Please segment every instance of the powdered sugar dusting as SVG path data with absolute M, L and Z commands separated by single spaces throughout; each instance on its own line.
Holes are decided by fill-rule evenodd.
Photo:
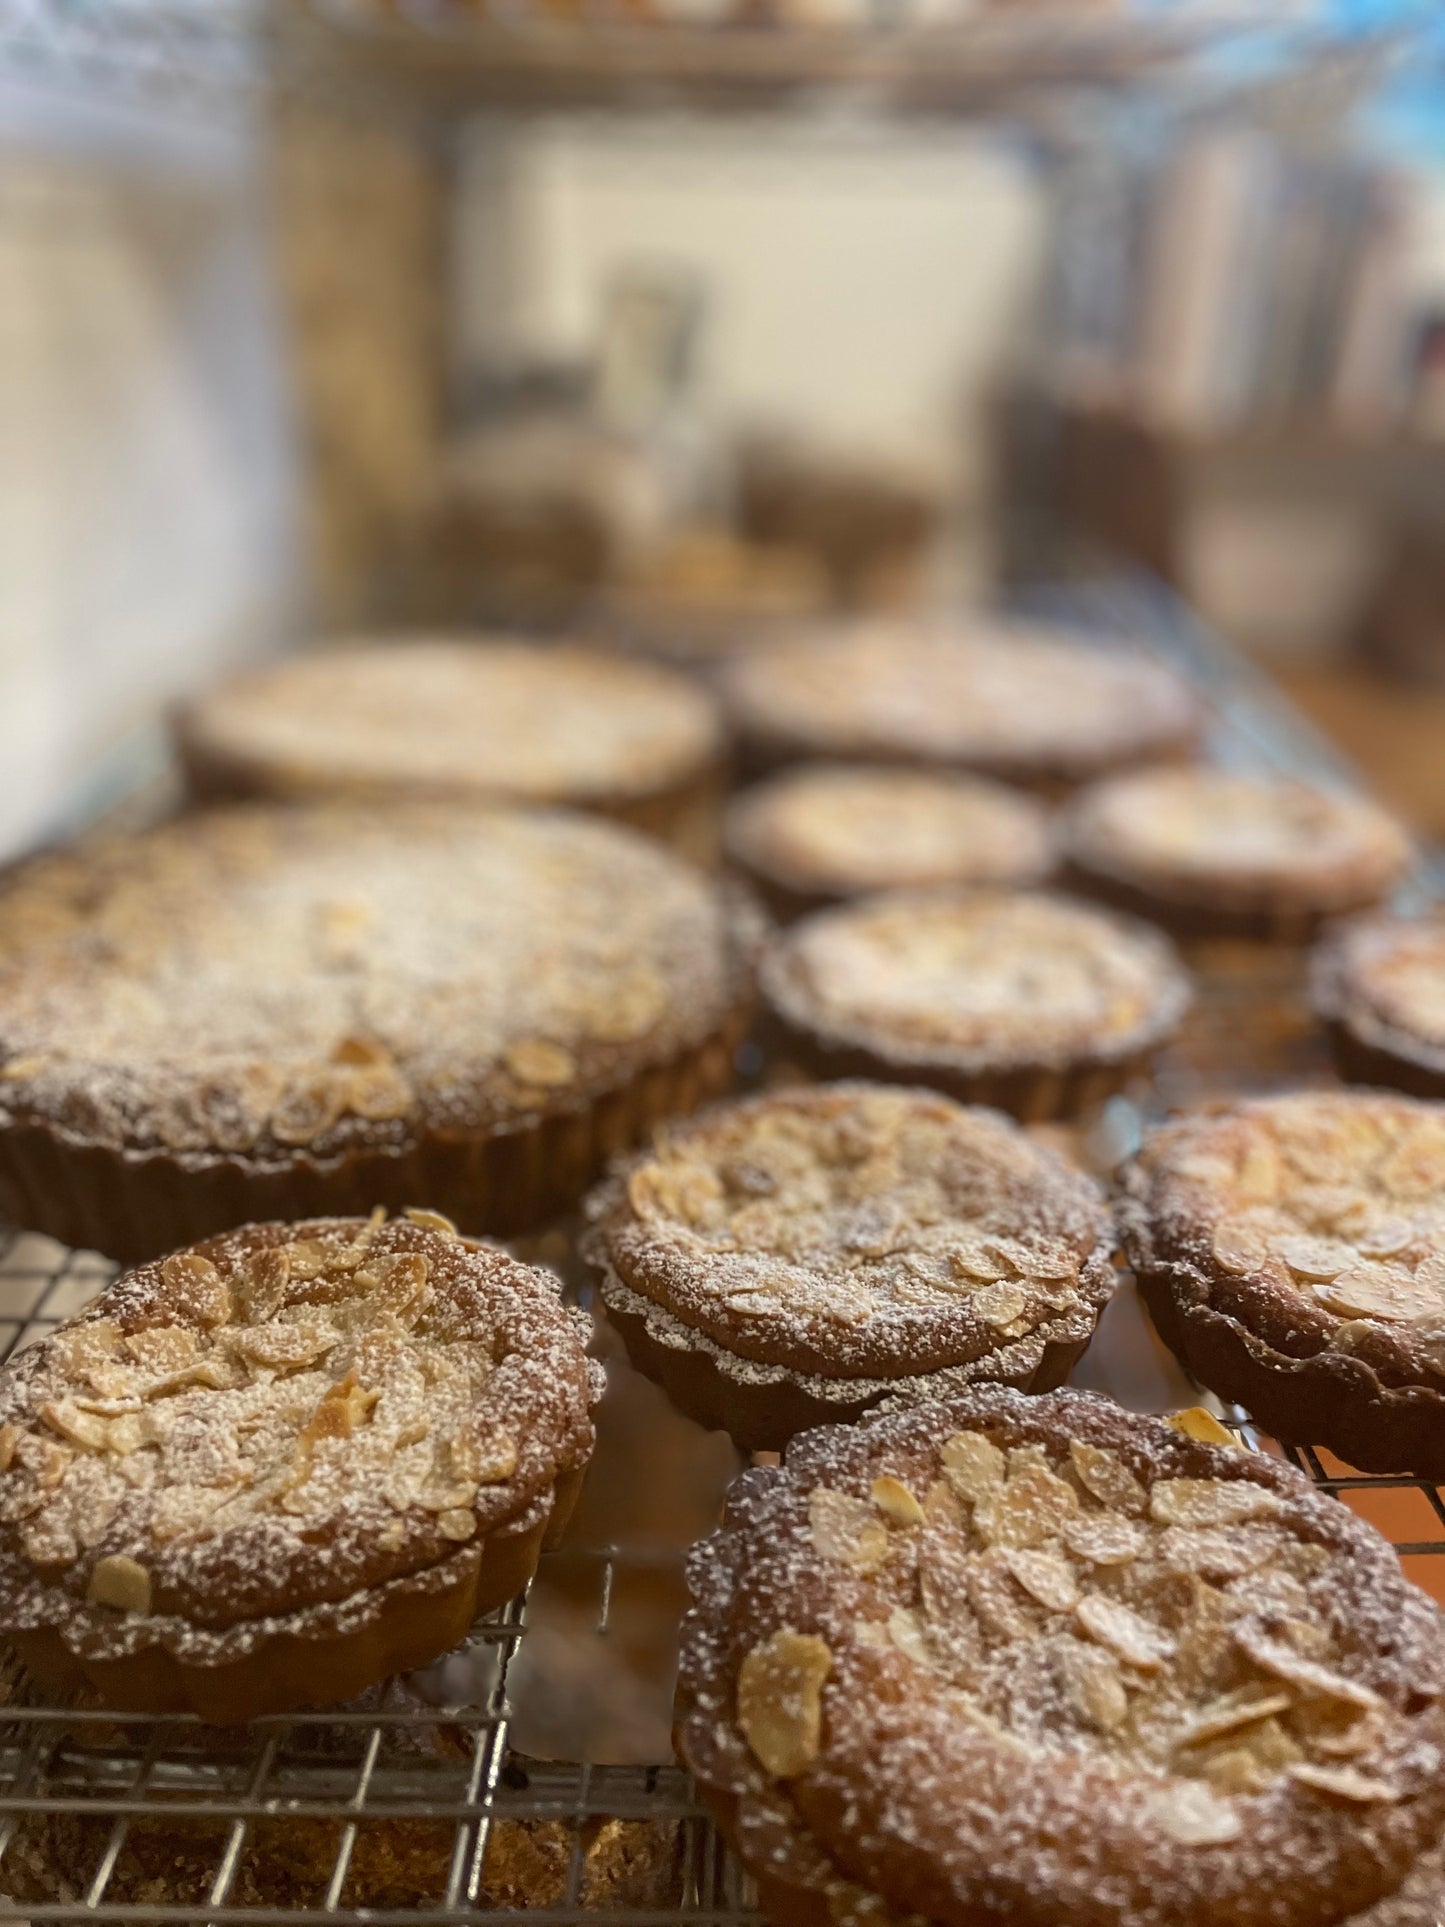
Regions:
M 1197 1442 L 1082 1393 L 1035 1398 L 982 1388 L 949 1403 L 804 1435 L 781 1467 L 739 1480 L 722 1531 L 695 1554 L 679 1696 L 681 1751 L 704 1785 L 737 1804 L 735 1838 L 753 1870 L 824 1896 L 840 1920 L 998 1908 L 1017 1922 L 1205 1923 L 1225 1916 L 1260 1927 L 1323 1921 L 1366 1907 L 1402 1881 L 1444 1820 L 1445 1637 L 1436 1608 L 1402 1579 L 1390 1548 L 1373 1531 L 1277 1461 Z M 765 1752 L 789 1765 L 784 1782 L 764 1772 L 737 1684 L 746 1658 L 761 1651 L 785 1683 L 798 1667 L 798 1693 L 777 1703 L 807 1713 L 806 1682 L 823 1675 L 816 1739 L 807 1720 L 765 1735 Z M 1127 1560 L 1098 1564 L 1078 1527 L 1114 1518 L 1137 1548 Z M 881 1479 L 917 1494 L 923 1518 L 912 1525 L 889 1483 L 885 1508 L 874 1494 Z M 1230 1566 L 1220 1536 L 1247 1545 L 1247 1570 Z M 877 1559 L 872 1520 L 882 1520 L 887 1556 Z M 1128 1478 L 1101 1479 L 1105 1461 Z
M 0 931 L 0 1117 L 47 1119 L 87 1141 L 288 1160 L 302 1144 L 323 1155 L 355 1143 L 406 1147 L 424 1130 L 476 1131 L 630 1080 L 639 1065 L 708 1036 L 738 997 L 739 973 L 723 901 L 706 881 L 647 839 L 584 817 L 423 807 L 383 811 L 241 808 L 178 821 L 132 839 L 110 839 L 28 865 L 5 894 Z

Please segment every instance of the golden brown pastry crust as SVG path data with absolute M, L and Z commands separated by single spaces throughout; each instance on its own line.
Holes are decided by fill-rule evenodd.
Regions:
M 1189 980 L 1170 943 L 1152 928 L 1049 893 L 938 890 L 890 892 L 807 917 L 771 942 L 760 976 L 766 1002 L 804 1068 L 820 1077 L 861 1076 L 925 1082 L 965 1102 L 993 1105 L 1032 1123 L 1072 1114 L 1110 1095 L 1146 1068 L 1155 1050 L 1175 1030 L 1189 1003 Z
M 707 800 L 715 803 L 726 756 L 720 711 L 705 691 L 667 671 L 595 650 L 452 636 L 316 652 L 253 671 L 191 700 L 176 716 L 176 742 L 194 790 L 203 797 L 415 799 L 561 804 L 600 811 L 658 834 L 667 834 Z
M 776 915 L 789 917 L 879 889 L 936 885 L 1023 886 L 1040 882 L 1054 866 L 1055 854 L 1045 811 L 1033 798 L 985 780 L 931 771 L 861 765 L 819 764 L 793 768 L 735 797 L 726 810 L 723 835 L 725 854 L 740 867 Z
M 395 805 L 386 810 L 244 806 L 183 819 L 135 837 L 103 839 L 22 867 L 0 899 L 0 1205 L 15 1221 L 122 1259 L 145 1257 L 241 1221 L 429 1201 L 471 1229 L 517 1229 L 567 1208 L 611 1151 L 729 1085 L 732 1051 L 750 1017 L 754 919 L 651 841 L 580 815 Z
M 1410 918 L 1379 914 L 1350 920 L 1321 941 L 1311 961 L 1310 984 L 1312 1005 L 1327 1027 L 1340 1073 L 1350 1081 L 1395 1087 L 1421 1097 L 1445 1098 L 1445 1006 L 1441 1000 L 1445 976 L 1445 916 L 1437 910 Z
M 817 634 L 728 665 L 719 682 L 723 698 L 753 765 L 765 768 L 802 757 L 955 766 L 1053 792 L 1133 764 L 1179 754 L 1191 748 L 1200 727 L 1197 705 L 1190 691 L 1166 668 L 1129 651 L 1093 647 L 1067 632 L 994 623 L 949 631 L 875 622 Z
M 1398 882 L 1412 860 L 1408 837 L 1397 821 L 1367 799 L 1336 794 L 1298 781 L 1203 768 L 1142 771 L 1101 784 L 1078 797 L 1061 818 L 1060 835 L 1066 857 L 1078 879 L 1121 908 L 1157 918 L 1182 933 L 1297 942 L 1312 936 L 1323 919 L 1376 902 Z
M 1407 1881 L 1439 1835 L 1445 1795 L 1438 1768 L 1445 1737 L 1445 1638 L 1437 1609 L 1402 1577 L 1392 1549 L 1369 1527 L 1275 1459 L 1197 1441 L 1087 1394 L 1025 1395 L 983 1387 L 953 1401 L 812 1433 L 794 1441 L 781 1467 L 748 1471 L 735 1485 L 721 1530 L 694 1551 L 677 1702 L 677 1747 L 780 1923 L 927 1920 L 959 1927 L 1064 1927 L 1083 1920 L 1105 1927 L 1323 1927 L 1372 1905 Z
M 600 1373 L 584 1356 L 585 1319 L 561 1307 L 553 1278 L 458 1236 L 424 1212 L 417 1221 L 336 1220 L 249 1226 L 124 1275 L 83 1315 L 27 1349 L 0 1379 L 0 1626 L 33 1670 L 60 1685 L 84 1680 L 109 1704 L 144 1711 L 189 1707 L 220 1723 L 350 1697 L 392 1672 L 423 1663 L 460 1641 L 477 1613 L 512 1596 L 529 1578 L 544 1539 L 560 1531 L 591 1451 Z
M 1112 1223 L 1093 1182 L 995 1113 L 966 1109 L 928 1091 L 848 1083 L 781 1091 L 715 1108 L 659 1134 L 652 1149 L 625 1162 L 588 1202 L 592 1226 L 583 1248 L 599 1273 L 602 1298 L 639 1368 L 660 1381 L 680 1408 L 752 1449 L 775 1449 L 807 1424 L 856 1415 L 883 1401 L 932 1399 L 975 1379 L 1035 1386 L 1059 1383 L 1085 1349 L 1115 1283 Z
M 1381 1093 L 1324 1091 L 1271 1099 L 1183 1118 L 1153 1134 L 1124 1174 L 1123 1227 L 1127 1252 L 1155 1321 L 1173 1350 L 1203 1383 L 1239 1402 L 1277 1436 L 1326 1446 L 1365 1471 L 1445 1475 L 1445 1106 Z

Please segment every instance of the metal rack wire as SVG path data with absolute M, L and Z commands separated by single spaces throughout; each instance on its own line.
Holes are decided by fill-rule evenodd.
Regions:
M 276 1717 L 218 1733 L 187 1717 L 129 1717 L 41 1700 L 19 1674 L 0 1680 L 0 1920 L 113 1923 L 214 1921 L 225 1927 L 410 1927 L 414 1923 L 629 1921 L 635 1927 L 750 1927 L 758 1920 L 748 1882 L 723 1847 L 684 1773 L 666 1763 L 666 1670 L 683 1547 L 638 1537 L 619 1544 L 570 1546 L 546 1559 L 529 1594 L 478 1625 L 461 1654 L 345 1709 Z M 1236 945 L 1197 954 L 1204 992 L 1193 1020 L 1161 1065 L 1147 1107 L 1169 1108 L 1228 1091 L 1330 1078 L 1321 1042 L 1301 1013 L 1297 963 L 1281 956 L 1267 970 Z M 1137 634 L 1188 671 L 1211 705 L 1220 750 L 1241 760 L 1346 780 L 1339 759 L 1161 591 L 1114 584 L 1068 595 L 1073 616 Z M 666 1621 L 653 1724 L 625 1750 L 633 1763 L 542 1759 L 537 1694 L 570 1699 L 573 1667 L 626 1674 L 626 1595 L 641 1583 Z M 0 1351 L 7 1356 L 75 1313 L 114 1272 L 111 1264 L 27 1233 L 0 1236 Z M 1357 1509 L 1391 1537 L 1412 1577 L 1445 1599 L 1445 1504 L 1438 1489 L 1407 1478 L 1361 1477 L 1320 1450 L 1285 1452 L 1319 1487 Z M 1246 1443 L 1277 1452 L 1238 1412 L 1227 1415 Z

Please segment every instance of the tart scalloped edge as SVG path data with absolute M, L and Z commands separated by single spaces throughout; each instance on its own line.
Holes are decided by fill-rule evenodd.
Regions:
M 1132 1458 L 1187 1485 L 1247 1480 L 1320 1512 L 1332 1539 L 1346 1539 L 1376 1567 L 1389 1550 L 1374 1530 L 1349 1514 L 1341 1516 L 1301 1473 L 1271 1458 L 1212 1443 L 1182 1413 L 1178 1425 L 1140 1419 L 1094 1394 L 1066 1392 L 1038 1398 L 995 1388 L 974 1391 L 960 1401 L 901 1414 L 871 1414 L 855 1427 L 827 1427 L 794 1440 L 780 1467 L 754 1468 L 735 1482 L 721 1528 L 695 1549 L 688 1570 L 693 1603 L 685 1622 L 673 1735 L 679 1757 L 697 1779 L 702 1796 L 756 1878 L 768 1917 L 787 1927 L 923 1927 L 924 1915 L 890 1903 L 857 1872 L 850 1873 L 810 1830 L 790 1784 L 818 1755 L 823 1686 L 832 1667 L 814 1663 L 818 1640 L 784 1631 L 765 1645 L 794 1641 L 797 1651 L 778 1655 L 789 1691 L 753 1695 L 746 1710 L 737 1629 L 729 1624 L 742 1585 L 751 1517 L 780 1484 L 861 1476 L 875 1470 L 874 1447 L 941 1446 L 960 1429 L 1002 1427 L 1006 1435 L 1041 1418 L 1059 1440 L 1086 1438 L 1089 1449 L 1133 1445 Z M 1370 1868 L 1375 1894 L 1349 1897 L 1344 1918 L 1417 1927 L 1436 1921 L 1444 1884 L 1438 1810 L 1414 1848 L 1403 1854 L 1397 1837 L 1380 1896 L 1378 1863 Z M 1070 1919 L 1067 1909 L 1015 1914 L 1016 1896 L 1002 1885 L 994 1892 L 951 1890 L 948 1918 L 976 1927 L 1028 1918 Z M 1212 1921 L 1213 1891 L 1186 1913 L 1157 1912 L 1152 1896 L 1143 1911 L 1105 1906 L 1098 1917 L 1122 1922 Z M 1351 1796 L 1365 1791 L 1325 1772 L 1303 1784 L 1335 1813 L 1359 1810 Z M 1185 1803 L 1177 1808 L 1178 1842 L 1186 1855 L 1231 1844 L 1211 1837 Z M 873 1502 L 889 1530 L 905 1518 L 893 1478 L 873 1482 Z M 824 1519 L 810 1510 L 815 1545 L 820 1522 L 846 1535 L 858 1523 L 839 1507 L 837 1519 Z M 834 1821 L 839 1818 L 838 1791 L 820 1796 Z M 869 1570 L 842 1541 L 833 1555 Z M 1342 1913 L 1323 1911 L 1316 1896 L 1315 1921 L 1340 1920 Z M 756 1648 L 749 1648 L 759 1683 L 767 1676 Z M 1231 1897 L 1251 1889 L 1238 1868 Z M 1439 1699 L 1438 1655 L 1436 1673 L 1426 1706 Z M 1246 1909 L 1239 1919 L 1264 1919 L 1260 1908 Z M 966 1458 L 958 1469 L 966 1478 L 978 1469 Z M 1417 1778 L 1423 1792 L 1435 1783 L 1428 1773 Z M 1402 1579 L 1402 1604 L 1416 1592 Z M 885 1852 L 889 1842 L 874 1838 L 872 1851 Z M 765 1767 L 756 1747 L 775 1756 Z

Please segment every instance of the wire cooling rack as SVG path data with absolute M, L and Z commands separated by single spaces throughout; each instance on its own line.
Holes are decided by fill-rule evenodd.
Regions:
M 545 1558 L 529 1594 L 478 1625 L 460 1653 L 345 1709 L 280 1717 L 217 1733 L 186 1717 L 127 1717 L 39 1700 L 17 1672 L 0 1677 L 0 1920 L 73 1923 L 216 1922 L 228 1927 L 409 1927 L 418 1922 L 629 1922 L 634 1927 L 749 1927 L 758 1920 L 751 1891 L 668 1752 L 668 1706 L 686 1543 L 706 1529 L 736 1461 L 720 1437 L 701 1435 L 617 1359 L 600 1429 L 599 1456 L 568 1545 Z M 1103 1162 L 1127 1149 L 1145 1114 L 1217 1094 L 1331 1080 L 1327 1057 L 1301 1000 L 1301 962 L 1288 953 L 1217 944 L 1193 952 L 1202 992 L 1193 1015 L 1138 1103 L 1119 1100 L 1094 1127 L 1092 1150 Z M 1343 784 L 1353 779 L 1337 754 L 1159 589 L 1105 584 L 1049 599 L 1050 613 L 1139 638 L 1184 671 L 1208 700 L 1220 757 Z M 72 1315 L 114 1274 L 110 1263 L 13 1230 L 0 1233 L 0 1354 L 7 1356 Z M 1312 1480 L 1387 1533 L 1415 1581 L 1445 1599 L 1445 1507 L 1438 1489 L 1404 1478 L 1360 1477 L 1322 1451 L 1285 1451 Z M 1087 1381 L 1147 1407 L 1186 1403 L 1193 1395 L 1149 1331 L 1126 1283 L 1083 1366 Z M 1223 1413 L 1249 1445 L 1280 1453 L 1238 1413 Z M 531 1255 L 563 1257 L 563 1243 Z

